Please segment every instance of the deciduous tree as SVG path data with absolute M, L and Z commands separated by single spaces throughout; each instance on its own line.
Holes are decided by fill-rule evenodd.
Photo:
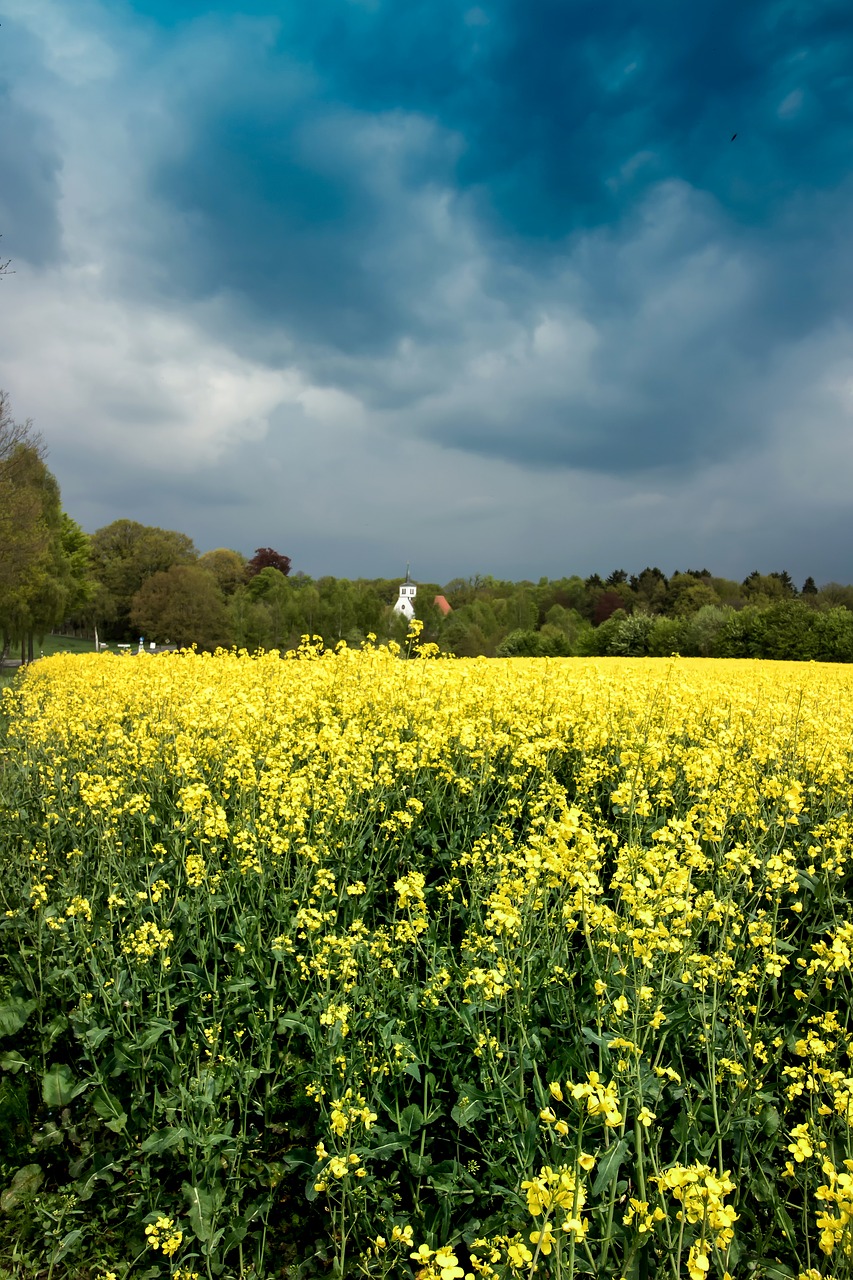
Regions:
M 229 597 L 245 581 L 247 560 L 240 552 L 226 548 L 218 548 L 200 555 L 198 562 L 200 567 L 212 573 L 224 595 Z
M 269 547 L 257 548 L 255 554 L 248 562 L 246 568 L 246 577 L 250 578 L 267 568 L 273 568 L 286 576 L 290 573 L 291 565 L 291 559 Z
M 33 657 L 33 639 L 61 621 L 69 595 L 69 575 L 62 544 L 63 522 L 59 486 L 45 464 L 43 445 L 28 423 L 18 424 L 12 419 L 8 397 L 0 392 L 0 582 L 0 625 L 3 635 L 2 650 L 6 652 L 11 641 L 21 640 L 23 661 Z
M 194 564 L 177 564 L 148 578 L 133 597 L 129 618 L 142 635 L 159 643 L 171 642 L 183 648 L 194 644 L 201 649 L 210 650 L 231 644 L 231 630 L 229 616 L 221 593 L 211 574 Z
M 197 560 L 197 552 L 191 538 L 182 533 L 145 525 L 122 518 L 98 530 L 92 537 L 92 552 L 95 575 L 101 586 L 97 605 L 105 632 L 115 638 L 126 638 L 130 631 L 131 600 L 150 577 L 175 565 L 189 565 Z

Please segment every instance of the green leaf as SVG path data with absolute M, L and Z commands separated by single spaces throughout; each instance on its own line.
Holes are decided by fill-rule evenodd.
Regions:
M 13 1177 L 10 1186 L 0 1194 L 0 1211 L 9 1212 L 38 1191 L 44 1179 L 44 1175 L 40 1166 L 36 1164 L 30 1164 L 18 1170 Z
M 403 1134 L 409 1136 L 419 1131 L 424 1125 L 424 1115 L 420 1107 L 415 1104 L 411 1104 L 404 1109 L 400 1116 L 399 1123 L 399 1131 Z
M 12 1035 L 21 1029 L 37 1007 L 37 1000 L 26 1001 L 15 996 L 0 1005 L 0 1036 Z
M 371 1158 L 383 1160 L 389 1158 L 393 1155 L 409 1148 L 411 1144 L 409 1138 L 403 1138 L 394 1140 L 384 1141 L 375 1147 L 370 1148 L 370 1154 Z
M 797 1237 L 797 1231 L 794 1223 L 790 1215 L 784 1205 L 781 1202 L 776 1205 L 776 1212 L 790 1244 L 795 1247 Z
M 618 1141 L 612 1143 L 598 1162 L 596 1177 L 592 1189 L 592 1196 L 598 1195 L 610 1186 L 611 1182 L 615 1179 L 628 1149 L 629 1140 L 626 1136 Z
M 460 1163 L 454 1160 L 447 1160 L 434 1165 L 430 1170 L 428 1177 L 429 1184 L 440 1193 L 459 1193 L 461 1187 L 477 1189 L 477 1184 Z
M 57 1014 L 45 1028 L 45 1034 L 50 1047 L 63 1035 L 70 1025 L 69 1020 L 64 1014 Z
M 44 1102 L 49 1108 L 54 1109 L 65 1107 L 74 1098 L 85 1090 L 88 1082 L 76 1082 L 71 1070 L 66 1064 L 58 1064 L 50 1069 L 42 1078 L 42 1094 Z
M 116 1163 L 108 1161 L 99 1164 L 96 1156 L 95 1165 L 84 1179 L 76 1182 L 75 1191 L 80 1201 L 90 1200 L 97 1189 L 100 1182 L 106 1183 L 108 1186 L 112 1186 L 115 1180 L 113 1174 L 119 1171 L 120 1166 Z
M 111 1028 L 107 1027 L 99 1027 L 95 1026 L 88 1029 L 85 1034 L 85 1038 L 92 1047 L 98 1047 L 111 1033 Z
M 143 1037 L 139 1042 L 139 1049 L 144 1050 L 153 1046 L 163 1035 L 171 1030 L 173 1025 L 171 1021 L 154 1018 L 149 1024 L 149 1028 Z
M 189 1136 L 189 1131 L 183 1127 L 166 1127 L 150 1135 L 141 1145 L 140 1152 L 159 1154 L 177 1145 L 183 1140 Z
M 0 1056 L 0 1069 L 15 1075 L 20 1070 L 28 1066 L 27 1061 L 18 1051 L 10 1051 Z
M 277 1034 L 281 1035 L 288 1031 L 296 1031 L 303 1034 L 310 1035 L 310 1029 L 303 1020 L 297 1017 L 288 1015 L 279 1017 L 277 1024 Z
M 197 1239 L 203 1243 L 210 1239 L 213 1231 L 213 1219 L 216 1208 L 215 1197 L 202 1187 L 194 1184 L 183 1183 L 182 1190 L 188 1205 L 189 1217 L 192 1228 Z
M 775 1106 L 771 1105 L 764 1108 L 761 1114 L 761 1118 L 762 1128 L 765 1134 L 772 1137 L 779 1130 L 781 1123 L 781 1119 L 778 1111 Z
M 64 1142 L 65 1136 L 63 1130 L 52 1121 L 48 1121 L 41 1129 L 33 1132 L 31 1138 L 33 1148 L 38 1149 L 60 1145 Z
M 107 1128 L 116 1133 L 122 1132 L 127 1125 L 127 1115 L 117 1098 L 108 1092 L 107 1088 L 102 1088 L 93 1097 L 93 1107 L 97 1115 L 105 1121 Z
M 474 1123 L 483 1115 L 485 1109 L 482 1102 L 478 1099 L 462 1098 L 458 1104 L 451 1109 L 451 1116 L 460 1128 L 472 1128 Z
M 248 1233 L 248 1228 L 245 1222 L 238 1222 L 229 1231 L 223 1243 L 223 1252 L 226 1253 L 236 1246 L 242 1243 Z
M 83 1228 L 76 1228 L 66 1234 L 63 1238 L 50 1260 L 52 1266 L 66 1257 L 68 1253 L 72 1251 L 84 1234 Z

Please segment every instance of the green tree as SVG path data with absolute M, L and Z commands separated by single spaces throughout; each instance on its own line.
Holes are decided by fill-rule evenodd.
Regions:
M 684 654 L 687 649 L 687 633 L 689 626 L 689 620 L 685 618 L 671 618 L 663 616 L 658 616 L 648 638 L 648 650 L 649 656 L 660 657 L 668 657 L 674 654 Z
M 814 623 L 817 616 L 814 610 L 798 600 L 785 599 L 764 610 L 760 620 L 760 644 L 757 656 L 780 660 L 809 660 L 816 657 L 817 645 Z
M 316 586 L 320 597 L 320 618 L 318 630 L 327 646 L 333 646 L 356 630 L 356 611 L 355 607 L 356 593 L 352 583 L 347 580 L 328 577 L 324 577 L 317 580 Z
M 66 586 L 65 617 L 70 618 L 88 614 L 97 590 L 92 568 L 91 537 L 66 513 L 62 511 L 60 537 L 63 578 Z
M 149 577 L 137 591 L 131 603 L 130 619 L 136 629 L 148 639 L 161 643 L 171 642 L 181 647 L 188 647 L 194 644 L 200 649 L 209 650 L 230 645 L 232 641 L 231 622 L 221 593 L 211 574 L 193 564 L 176 564 Z
M 767 604 L 784 598 L 792 593 L 793 586 L 787 574 L 783 576 L 777 573 L 761 574 L 757 571 L 753 571 L 747 576 L 742 585 L 744 595 L 750 602 L 758 605 Z
M 686 656 L 710 657 L 716 654 L 717 638 L 732 611 L 719 605 L 705 604 L 686 619 L 683 642 L 679 652 Z
M 202 554 L 198 560 L 199 566 L 211 573 L 225 596 L 231 596 L 246 579 L 247 559 L 240 552 L 226 548 L 218 548 Z
M 250 599 L 264 607 L 267 615 L 267 636 L 263 646 L 278 649 L 292 647 L 298 644 L 300 637 L 304 632 L 304 621 L 301 614 L 299 593 L 278 568 L 268 566 L 250 578 L 244 590 Z
M 630 577 L 630 585 L 637 598 L 638 603 L 646 613 L 661 613 L 665 606 L 668 582 L 667 578 L 659 568 L 646 566 L 639 575 Z
M 501 642 L 497 648 L 496 656 L 504 658 L 509 657 L 537 657 L 542 655 L 542 644 L 540 635 L 536 630 L 519 628 L 509 633 Z
M 650 637 L 655 625 L 655 619 L 650 615 L 638 613 L 623 618 L 613 632 L 607 644 L 605 652 L 610 655 L 619 656 L 646 656 L 649 652 Z
M 706 605 L 720 605 L 720 600 L 711 584 L 711 577 L 699 577 L 696 572 L 674 573 L 667 587 L 665 612 L 672 616 L 688 616 Z
M 246 587 L 239 587 L 228 601 L 228 611 L 230 632 L 237 647 L 253 653 L 259 650 L 271 647 L 272 635 L 272 624 L 269 611 L 261 601 L 253 600 Z
M 539 611 L 534 595 L 527 586 L 521 586 L 506 596 L 495 600 L 492 606 L 492 611 L 500 626 L 509 630 L 534 630 L 538 624 Z
M 545 623 L 542 629 L 549 628 L 559 630 L 566 638 L 569 645 L 569 652 L 575 652 L 575 646 L 581 633 L 587 629 L 589 624 L 580 614 L 577 610 L 568 608 L 556 603 L 545 614 Z
M 815 613 L 813 621 L 813 653 L 815 660 L 829 662 L 853 662 L 853 613 L 843 607 L 838 607 Z
M 595 628 L 590 639 L 590 647 L 589 651 L 590 655 L 606 656 L 611 652 L 610 645 L 618 633 L 620 627 L 626 620 L 628 616 L 623 609 L 617 609 Z
M 831 608 L 840 607 L 853 610 L 853 586 L 830 582 L 822 586 L 814 599 L 819 606 Z
M 358 580 L 355 585 L 355 591 L 353 605 L 356 629 L 364 637 L 371 633 L 378 636 L 385 606 L 373 584 L 364 580 Z
M 154 575 L 177 565 L 190 565 L 198 560 L 197 551 L 191 539 L 183 533 L 145 525 L 126 519 L 120 519 L 96 531 L 92 538 L 92 557 L 95 576 L 100 586 L 96 602 L 99 623 L 112 638 L 121 639 L 131 634 L 131 602 L 144 583 Z
M 576 575 L 572 577 L 545 581 L 538 589 L 538 601 L 541 614 L 544 618 L 553 605 L 558 605 L 567 610 L 573 610 L 579 614 L 583 614 L 587 601 L 587 590 L 582 579 Z
M 717 657 L 731 658 L 763 656 L 764 643 L 763 630 L 763 610 L 758 607 L 751 605 L 739 611 L 732 612 L 717 634 L 715 644 Z
M 8 539 L 0 598 L 0 620 L 4 637 L 4 653 L 11 641 L 20 640 L 22 661 L 32 660 L 35 638 L 62 621 L 69 593 L 67 567 L 64 562 L 62 542 L 63 522 L 59 486 L 46 465 L 40 443 L 24 443 L 19 439 L 9 453 L 0 472 L 9 506 L 6 510 L 7 522 L 11 511 L 14 519 L 7 529 Z
M 43 462 L 44 448 L 30 421 L 19 423 L 12 416 L 11 403 L 7 393 L 0 391 L 0 617 L 4 638 L 2 649 L 5 654 L 11 639 L 11 619 L 16 615 L 23 580 L 43 554 L 49 540 L 38 489 L 30 483 L 34 467 Z

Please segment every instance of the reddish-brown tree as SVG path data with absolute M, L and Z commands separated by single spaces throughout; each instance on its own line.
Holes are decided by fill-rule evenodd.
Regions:
M 279 553 L 272 548 L 266 547 L 257 549 L 255 554 L 248 562 L 246 566 L 246 578 L 250 579 L 266 568 L 274 568 L 286 576 L 290 573 L 291 559 Z

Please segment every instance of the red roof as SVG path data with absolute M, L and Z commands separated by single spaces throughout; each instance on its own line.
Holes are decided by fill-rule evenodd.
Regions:
M 445 617 L 452 611 L 452 608 L 444 595 L 436 595 L 434 598 L 434 603 Z

